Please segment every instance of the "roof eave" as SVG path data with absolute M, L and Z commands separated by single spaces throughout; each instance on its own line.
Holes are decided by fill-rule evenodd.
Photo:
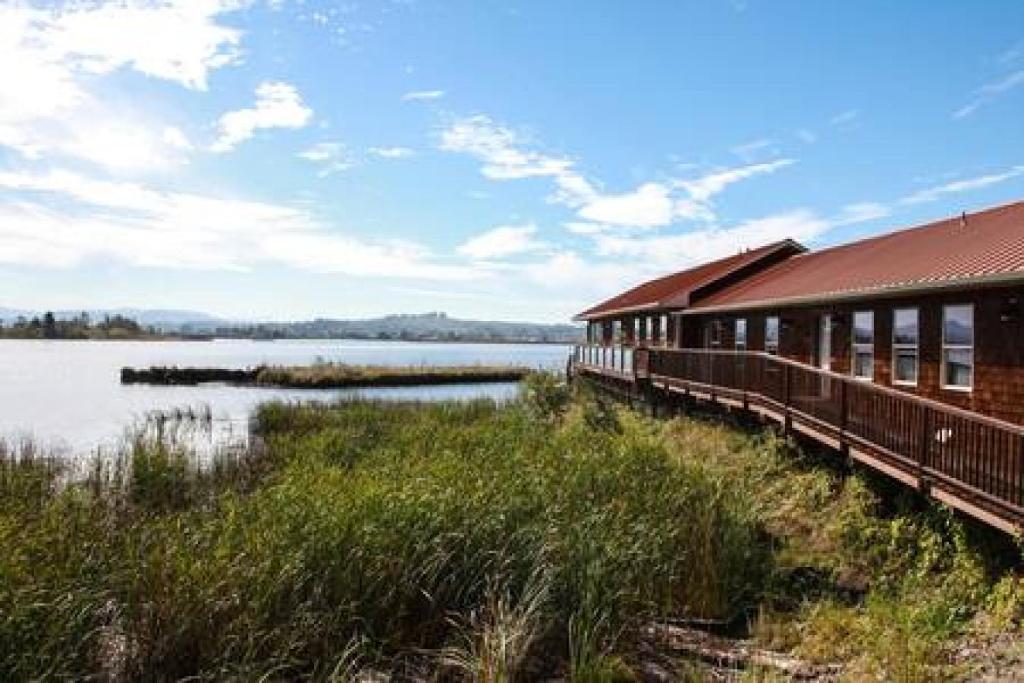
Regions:
M 690 293 L 701 288 L 702 285 L 686 290 L 684 300 L 672 301 L 678 294 L 670 296 L 667 301 L 663 301 L 596 312 L 585 312 L 575 315 L 572 320 L 578 322 L 588 321 L 610 317 L 621 314 L 663 308 L 666 312 L 678 314 L 689 305 Z M 780 241 L 767 250 L 755 260 L 743 265 L 738 265 L 729 269 L 714 279 L 719 280 L 732 274 L 743 268 L 766 258 L 784 249 L 794 249 L 797 254 L 808 252 L 808 248 L 792 238 L 787 238 Z
M 811 295 L 758 300 L 736 304 L 713 306 L 697 306 L 680 312 L 681 315 L 694 315 L 746 311 L 759 309 L 788 307 L 861 300 L 873 298 L 891 298 L 913 293 L 929 293 L 962 289 L 978 285 L 995 285 L 1020 283 L 1024 282 L 1024 272 L 1014 272 L 929 282 L 842 292 L 820 295 Z
M 578 314 L 571 319 L 574 321 L 591 321 L 628 313 L 632 313 L 644 311 L 656 310 L 664 307 L 660 301 L 654 303 L 623 307 L 609 310 L 591 313 L 586 312 Z

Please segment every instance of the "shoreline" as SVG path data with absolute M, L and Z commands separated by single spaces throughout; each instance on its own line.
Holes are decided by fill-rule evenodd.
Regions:
M 197 342 L 246 341 L 256 343 L 297 342 L 354 342 L 457 345 L 518 345 L 541 346 L 571 346 L 582 343 L 582 340 L 570 341 L 502 340 L 474 340 L 468 339 L 458 340 L 436 339 L 384 339 L 353 337 L 295 337 L 272 339 L 223 336 L 177 337 L 173 336 L 163 337 L 115 338 L 55 338 L 9 337 L 0 336 L 0 342 L 9 341 L 60 342 Z

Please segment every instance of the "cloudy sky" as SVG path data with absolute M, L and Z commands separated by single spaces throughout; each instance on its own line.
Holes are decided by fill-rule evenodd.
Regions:
M 1016 0 L 827 3 L 724 0 L 655 2 L 424 0 L 333 1 L 193 0 L 138 2 L 11 3 L 0 0 L 0 306 L 27 308 L 115 307 L 192 308 L 237 318 L 296 318 L 442 310 L 469 317 L 558 321 L 629 283 L 788 236 L 818 247 L 1024 197 L 1024 4 Z

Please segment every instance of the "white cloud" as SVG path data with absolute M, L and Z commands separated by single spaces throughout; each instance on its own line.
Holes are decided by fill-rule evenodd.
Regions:
M 16 193 L 18 198 L 0 203 L 0 262 L 37 266 L 70 267 L 95 258 L 112 259 L 136 266 L 225 270 L 246 270 L 262 264 L 276 264 L 314 272 L 390 278 L 463 281 L 480 277 L 482 271 L 473 267 L 442 262 L 420 245 L 394 241 L 370 241 L 342 234 L 301 208 L 276 204 L 187 193 L 160 191 L 139 184 L 92 179 L 72 172 L 56 171 L 46 174 L 0 172 L 0 190 Z
M 406 93 L 401 97 L 402 101 L 427 101 L 440 99 L 445 95 L 445 91 L 441 90 L 426 90 L 422 91 L 412 91 Z
M 166 135 L 166 125 L 137 110 L 138 104 L 115 106 L 90 92 L 97 78 L 124 68 L 191 89 L 206 90 L 209 72 L 238 61 L 241 32 L 218 23 L 221 16 L 242 4 L 227 0 L 170 0 L 163 2 L 111 2 L 63 3 L 44 10 L 24 3 L 0 4 L 0 63 L 7 66 L 0 69 L 0 143 L 32 159 L 47 155 L 74 156 L 115 169 L 143 170 L 183 161 L 188 146 Z
M 301 96 L 293 85 L 283 82 L 263 82 L 255 89 L 256 99 L 253 107 L 229 112 L 222 115 L 218 122 L 218 138 L 211 147 L 211 151 L 220 152 L 230 151 L 239 144 L 253 137 L 259 129 L 282 128 L 298 129 L 306 126 L 312 119 L 313 111 L 303 103 Z
M 829 119 L 829 123 L 833 126 L 845 128 L 851 127 L 858 121 L 861 111 L 854 109 L 844 111 L 833 116 Z
M 916 204 L 934 201 L 945 195 L 954 194 L 980 189 L 1001 183 L 1024 174 L 1024 165 L 1017 165 L 1003 172 L 984 175 L 972 178 L 955 181 L 922 190 L 902 198 L 899 203 L 906 204 Z
M 318 177 L 326 177 L 334 173 L 347 170 L 355 164 L 354 160 L 349 156 L 345 148 L 340 142 L 328 142 L 317 143 L 298 153 L 298 157 L 315 164 L 319 165 Z
M 610 226 L 595 223 L 581 222 L 569 222 L 564 224 L 567 231 L 573 234 L 587 236 L 595 235 L 609 230 Z
M 753 248 L 788 238 L 800 241 L 812 240 L 832 226 L 808 210 L 801 209 L 785 213 L 747 221 L 731 227 L 713 227 L 676 234 L 647 237 L 600 234 L 595 237 L 595 245 L 598 255 L 634 258 L 648 263 L 663 271 L 678 270 L 686 266 L 727 256 L 746 248 Z
M 790 159 L 781 159 L 773 161 L 718 171 L 693 180 L 682 180 L 677 182 L 678 186 L 684 188 L 689 194 L 690 198 L 696 202 L 704 203 L 723 191 L 730 185 L 744 179 L 750 178 L 758 175 L 769 174 L 793 164 L 796 160 Z
M 676 201 L 670 196 L 670 190 L 666 185 L 651 182 L 642 185 L 632 192 L 616 195 L 608 195 L 597 197 L 582 207 L 578 213 L 581 218 L 598 223 L 645 228 L 659 227 L 672 223 L 677 217 Z
M 711 199 L 725 190 L 728 186 L 745 179 L 775 172 L 796 162 L 791 159 L 780 159 L 775 161 L 716 171 L 697 178 L 673 181 L 669 184 L 654 182 L 645 183 L 629 193 L 600 195 L 592 191 L 592 195 L 584 200 L 578 211 L 580 217 L 592 222 L 636 228 L 656 228 L 666 226 L 681 220 L 712 222 L 716 218 Z M 686 196 L 680 196 L 676 190 L 682 190 Z
M 520 135 L 508 128 L 497 124 L 485 115 L 477 115 L 456 121 L 441 133 L 440 149 L 447 151 L 470 154 L 484 163 L 480 173 L 491 180 L 508 180 L 532 177 L 555 177 L 570 173 L 573 165 L 571 160 L 546 155 L 525 149 Z
M 555 191 L 549 200 L 575 208 L 583 206 L 598 197 L 598 192 L 590 182 L 575 170 L 575 163 L 571 159 L 549 155 L 530 149 L 523 136 L 510 128 L 498 124 L 485 115 L 477 115 L 457 120 L 441 133 L 440 150 L 469 154 L 482 162 L 481 174 L 492 180 L 501 181 L 529 178 L 549 178 L 555 183 Z
M 738 145 L 733 146 L 730 151 L 744 161 L 749 163 L 758 157 L 762 157 L 766 155 L 775 155 L 776 142 L 772 139 L 762 138 Z
M 538 250 L 544 247 L 543 243 L 533 239 L 538 229 L 533 223 L 520 226 L 500 226 L 486 232 L 473 237 L 457 247 L 456 251 L 460 254 L 475 260 L 485 260 L 510 256 Z
M 800 140 L 806 144 L 811 144 L 815 143 L 818 139 L 816 133 L 809 129 L 800 129 L 796 131 L 796 135 Z
M 1009 74 L 997 81 L 982 86 L 975 93 L 975 98 L 967 104 L 953 112 L 952 118 L 960 119 L 970 115 L 982 107 L 990 103 L 1005 93 L 1024 85 L 1024 68 Z
M 888 207 L 882 204 L 874 202 L 860 202 L 846 205 L 841 208 L 839 213 L 830 220 L 830 224 L 834 227 L 846 225 L 850 225 L 874 220 L 888 216 L 891 212 Z
M 549 155 L 530 148 L 523 136 L 482 114 L 455 121 L 441 133 L 440 146 L 442 150 L 469 154 L 482 162 L 481 173 L 491 180 L 509 180 L 527 178 L 550 178 L 555 185 L 555 193 L 548 199 L 576 209 L 578 216 L 586 221 L 641 228 L 661 227 L 679 220 L 711 220 L 715 217 L 709 200 L 731 184 L 750 177 L 774 172 L 795 162 L 790 158 L 719 171 L 693 180 L 681 180 L 668 183 L 648 182 L 626 193 L 602 193 L 576 169 L 574 161 L 566 157 Z M 677 190 L 683 190 L 686 196 L 680 196 Z
M 1024 40 L 1011 46 L 996 57 L 996 62 L 1001 65 L 1006 66 L 1015 62 L 1023 56 L 1024 56 Z
M 393 159 L 405 158 L 415 155 L 414 150 L 406 147 L 396 146 L 391 147 L 373 147 L 369 149 L 369 153 L 380 158 Z

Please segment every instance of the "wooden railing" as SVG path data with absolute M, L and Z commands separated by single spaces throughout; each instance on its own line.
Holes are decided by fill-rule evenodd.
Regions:
M 612 372 L 632 378 L 636 373 L 636 351 L 633 347 L 617 345 L 578 345 L 574 348 L 573 363 Z
M 632 377 L 650 381 L 655 389 L 683 389 L 770 411 L 788 424 L 793 421 L 842 446 L 867 451 L 922 485 L 934 485 L 981 506 L 1016 526 L 1024 520 L 1024 427 L 900 391 L 761 352 L 656 348 L 636 350 Z M 587 368 L 586 351 L 577 350 L 574 360 Z

